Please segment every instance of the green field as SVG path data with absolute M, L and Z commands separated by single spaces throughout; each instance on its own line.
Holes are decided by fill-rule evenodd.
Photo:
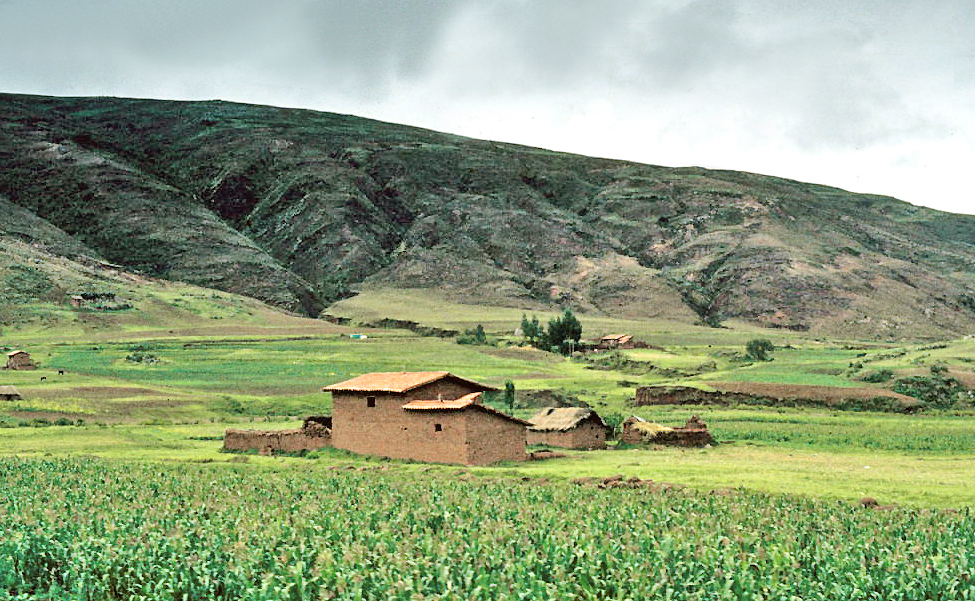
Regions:
M 235 316 L 236 300 L 178 287 L 167 304 L 147 303 L 148 319 L 112 315 L 103 327 L 62 317 L 63 328 L 34 320 L 5 330 L 3 346 L 29 350 L 41 369 L 2 372 L 0 384 L 16 386 L 25 398 L 0 404 L 0 599 L 418 599 L 536 598 L 569 599 L 965 599 L 975 595 L 971 577 L 975 464 L 975 411 L 968 402 L 911 415 L 776 405 L 634 407 L 635 390 L 641 385 L 679 385 L 710 389 L 715 382 L 890 388 L 898 377 L 928 374 L 934 365 L 966 383 L 975 378 L 975 341 L 969 338 L 939 344 L 911 345 L 816 339 L 798 333 L 627 321 L 581 315 L 585 336 L 631 331 L 651 347 L 568 358 L 527 347 L 513 333 L 525 311 L 456 304 L 404 290 L 387 306 L 368 293 L 332 308 L 352 322 L 344 326 L 277 313 L 259 304 Z M 654 447 L 567 452 L 562 458 L 475 468 L 386 460 L 327 449 L 296 457 L 222 453 L 225 428 L 296 428 L 302 416 L 330 412 L 330 399 L 321 387 L 368 371 L 444 370 L 499 387 L 512 380 L 519 392 L 546 390 L 592 405 L 603 415 L 635 415 L 675 427 L 695 413 L 705 420 L 720 444 L 703 450 Z M 460 345 L 455 340 L 362 325 L 385 317 L 463 331 L 483 324 L 491 345 Z M 638 490 L 601 490 L 570 484 L 574 479 L 616 476 L 643 482 Z M 772 362 L 744 358 L 744 343 L 757 336 L 775 341 Z M 867 385 L 863 375 L 890 369 L 892 381 Z M 538 410 L 521 397 L 512 412 L 525 419 Z M 883 511 L 861 508 L 864 496 L 893 507 Z
M 565 484 L 544 484 L 504 478 L 466 480 L 431 472 L 320 470 L 221 465 L 175 466 L 80 459 L 65 461 L 0 459 L 0 599 L 290 599 L 676 599 L 928 600 L 971 599 L 975 591 L 975 524 L 969 514 L 904 510 L 881 511 L 735 490 L 717 497 L 675 490 L 596 490 Z

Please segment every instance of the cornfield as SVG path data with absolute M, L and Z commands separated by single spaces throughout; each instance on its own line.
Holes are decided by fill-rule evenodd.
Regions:
M 595 490 L 570 484 L 457 479 L 434 472 L 328 470 L 278 471 L 247 465 L 162 465 L 79 459 L 53 461 L 0 459 L 0 599 L 263 600 L 344 599 L 721 600 L 975 600 L 975 521 L 968 513 L 897 509 L 882 512 L 845 504 L 734 491 L 727 495 L 636 489 Z

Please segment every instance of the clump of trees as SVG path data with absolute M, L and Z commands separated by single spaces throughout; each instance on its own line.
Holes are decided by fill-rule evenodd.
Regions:
M 766 339 L 752 339 L 746 345 L 746 353 L 748 358 L 755 361 L 771 361 L 770 353 L 775 350 L 774 344 L 770 341 Z
M 553 318 L 549 321 L 547 329 L 540 325 L 538 318 L 533 315 L 530 321 L 523 313 L 521 328 L 524 338 L 531 344 L 541 349 L 568 356 L 574 351 L 580 340 L 582 331 L 582 325 L 569 309 L 566 309 L 561 316 Z
M 478 345 L 485 345 L 489 343 L 486 333 L 482 325 L 478 324 L 475 329 L 469 329 L 457 337 L 457 344 Z

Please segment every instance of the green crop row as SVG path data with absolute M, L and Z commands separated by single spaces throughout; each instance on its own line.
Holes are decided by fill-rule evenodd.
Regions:
M 846 505 L 738 492 L 725 496 L 632 489 L 596 490 L 575 485 L 453 479 L 433 473 L 257 470 L 239 466 L 179 466 L 127 464 L 79 459 L 59 461 L 0 459 L 0 599 L 568 599 L 722 599 L 951 600 L 975 598 L 975 519 L 967 513 L 902 510 L 880 511 Z

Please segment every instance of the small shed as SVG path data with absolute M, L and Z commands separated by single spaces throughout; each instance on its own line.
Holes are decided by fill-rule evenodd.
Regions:
M 530 425 L 527 434 L 527 444 L 544 445 L 577 449 L 605 449 L 608 429 L 607 425 L 597 413 L 590 408 L 570 407 L 562 408 L 548 407 L 542 409 L 529 420 Z
M 22 397 L 17 389 L 13 386 L 0 386 L 0 400 L 9 401 L 22 400 Z
M 610 350 L 608 349 L 633 348 L 633 340 L 631 335 L 625 334 L 614 334 L 601 337 L 596 348 Z
M 36 369 L 36 366 L 28 353 L 22 350 L 15 350 L 7 353 L 6 368 L 14 370 L 29 370 Z

